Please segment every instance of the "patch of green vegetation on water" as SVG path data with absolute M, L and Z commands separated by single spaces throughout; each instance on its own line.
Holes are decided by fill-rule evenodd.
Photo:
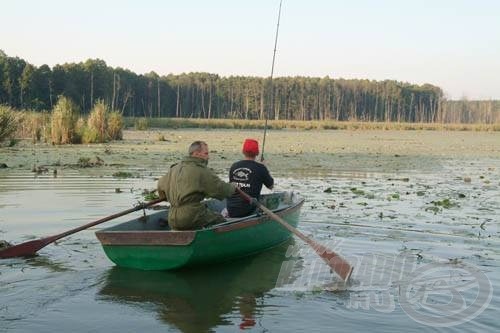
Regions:
M 91 167 L 89 166 L 91 166 L 90 162 L 90 158 L 86 157 L 80 157 L 77 162 L 77 166 L 81 168 Z
M 80 157 L 77 162 L 75 166 L 79 168 L 87 168 L 96 167 L 104 165 L 104 161 L 100 158 L 101 157 L 95 156 L 95 159 L 94 159 L 87 157 Z
M 386 179 L 389 181 L 396 181 L 409 182 L 409 178 L 405 177 L 406 178 L 392 178 Z
M 444 198 L 446 199 L 435 201 L 431 201 L 432 204 L 434 204 L 434 206 L 441 207 L 447 209 L 449 209 L 455 207 L 459 207 L 458 203 L 454 202 L 448 198 Z
M 428 206 L 430 207 L 426 207 L 425 210 L 426 212 L 429 211 L 433 212 L 435 214 L 439 213 L 441 210 L 441 208 L 436 206 Z
M 400 194 L 398 193 L 392 193 L 394 194 L 390 194 L 387 198 L 388 201 L 397 200 L 401 199 L 400 198 Z
M 115 172 L 112 176 L 116 178 L 133 178 L 136 176 L 133 173 L 124 171 L 117 171 L 119 172 Z
M 351 188 L 350 190 L 352 190 L 350 191 L 356 195 L 362 196 L 366 193 L 363 190 L 355 188 Z
M 454 207 L 459 207 L 459 204 L 453 201 L 448 198 L 447 198 L 440 200 L 432 201 L 430 202 L 434 205 L 433 206 L 429 206 L 425 208 L 425 211 L 430 211 L 436 214 L 442 211 L 442 209 L 450 209 Z
M 155 200 L 160 198 L 159 197 L 155 190 L 150 191 L 146 189 L 144 189 L 142 193 L 144 200 L 149 201 Z

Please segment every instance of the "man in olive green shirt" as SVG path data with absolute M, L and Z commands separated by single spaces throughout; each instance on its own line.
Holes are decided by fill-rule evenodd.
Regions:
M 206 226 L 223 222 L 224 218 L 219 214 L 207 208 L 205 204 L 200 201 L 206 198 L 215 198 L 222 200 L 231 196 L 235 191 L 235 185 L 223 181 L 211 170 L 207 168 L 209 156 L 208 145 L 202 141 L 195 141 L 190 146 L 188 151 L 189 156 L 184 157 L 180 163 L 172 165 L 168 173 L 160 178 L 158 182 L 158 191 L 160 198 L 166 199 L 171 205 L 168 215 L 168 223 L 172 230 L 189 230 L 198 229 Z

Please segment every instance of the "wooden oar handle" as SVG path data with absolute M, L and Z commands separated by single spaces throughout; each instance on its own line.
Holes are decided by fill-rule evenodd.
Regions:
M 250 204 L 254 204 L 257 205 L 258 200 L 250 196 L 238 187 L 236 187 L 237 192 L 242 196 L 242 198 Z
M 63 237 L 94 226 L 111 220 L 128 214 L 151 206 L 161 202 L 165 200 L 160 198 L 147 202 L 140 203 L 134 207 L 118 213 L 111 215 L 90 223 L 84 225 L 74 229 L 72 229 L 63 233 L 53 236 L 54 240 L 57 240 Z
M 35 255 L 37 251 L 49 244 L 54 242 L 59 239 L 72 234 L 118 217 L 120 217 L 132 212 L 140 210 L 153 205 L 164 200 L 162 199 L 157 199 L 145 203 L 141 203 L 134 207 L 124 211 L 109 216 L 70 230 L 56 235 L 30 241 L 19 244 L 0 250 L 0 258 L 9 258 Z
M 320 257 L 346 282 L 347 282 L 352 273 L 353 267 L 345 260 L 337 254 L 311 239 L 289 224 L 279 216 L 266 207 L 256 199 L 251 197 L 246 193 L 237 187 L 236 189 L 242 198 L 249 203 L 254 204 L 282 226 L 311 246 Z

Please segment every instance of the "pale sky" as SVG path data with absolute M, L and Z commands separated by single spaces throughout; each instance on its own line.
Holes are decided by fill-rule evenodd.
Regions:
M 136 0 L 84 0 L 0 0 L 0 47 L 8 56 L 17 56 L 37 66 L 83 61 L 89 58 L 100 58 L 110 66 L 127 68 L 139 74 L 154 71 L 161 75 L 198 71 L 214 73 L 224 76 L 237 75 L 266 77 L 270 76 L 279 0 L 182 0 L 170 1 Z M 500 99 L 500 0 L 423 0 L 417 1 L 395 0 L 283 0 L 274 76 L 303 76 L 383 80 L 388 79 L 420 84 L 430 83 L 441 87 L 448 98 L 459 99 L 465 96 L 469 99 Z

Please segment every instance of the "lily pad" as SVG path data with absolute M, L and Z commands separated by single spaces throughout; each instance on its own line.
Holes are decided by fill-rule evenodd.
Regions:
M 436 201 L 432 201 L 431 203 L 438 207 L 442 207 L 446 209 L 449 209 L 453 207 L 458 207 L 459 205 L 448 198 L 444 198 L 446 199 Z
M 440 212 L 441 210 L 441 208 L 436 206 L 428 206 L 430 207 L 426 207 L 425 210 L 426 211 L 431 211 L 435 213 L 433 214 L 436 214 Z
M 134 178 L 134 174 L 130 172 L 120 171 L 116 172 L 112 175 L 112 176 L 116 178 Z
M 363 190 L 355 188 L 351 188 L 351 192 L 355 194 L 356 195 L 361 195 L 361 196 L 365 194 L 365 192 Z

